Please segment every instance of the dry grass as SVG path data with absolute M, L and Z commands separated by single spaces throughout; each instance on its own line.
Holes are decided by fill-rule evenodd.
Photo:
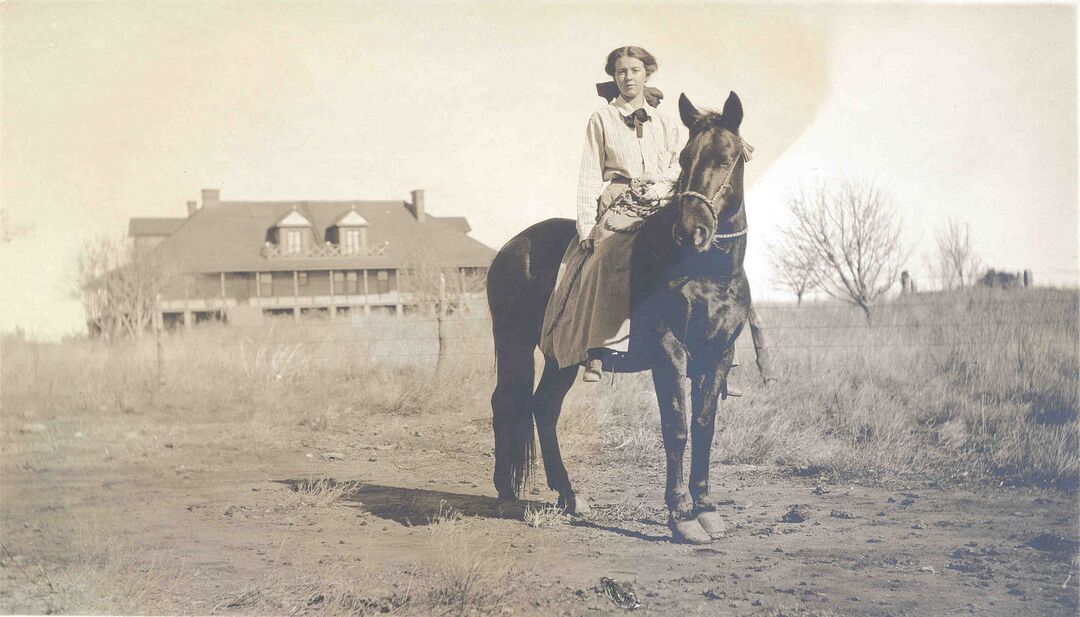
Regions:
M 278 491 L 274 493 L 281 502 L 274 507 L 277 511 L 305 508 L 325 508 L 337 503 L 355 489 L 357 482 L 338 482 L 332 479 L 323 478 L 301 480 L 291 485 L 289 491 Z
M 883 478 L 912 475 L 943 480 L 991 480 L 997 482 L 1075 487 L 1080 483 L 1078 407 L 1077 295 L 1076 291 L 1032 290 L 1007 293 L 981 291 L 971 294 L 925 294 L 882 306 L 870 328 L 857 310 L 835 305 L 759 307 L 766 323 L 779 383 L 769 389 L 760 384 L 748 335 L 738 343 L 741 366 L 733 371 L 732 380 L 747 396 L 721 403 L 713 460 L 723 463 L 769 464 L 829 476 L 857 474 Z M 614 464 L 661 465 L 662 449 L 657 408 L 648 375 L 617 375 L 613 388 L 607 380 L 594 389 L 578 388 L 570 394 L 560 426 L 565 452 L 574 457 L 600 456 Z
M 190 604 L 188 593 L 196 571 L 169 546 L 143 550 L 122 537 L 121 530 L 107 527 L 115 522 L 77 520 L 62 528 L 48 528 L 49 533 L 58 546 L 50 547 L 30 537 L 5 532 L 3 560 L 5 570 L 14 566 L 20 576 L 6 591 L 2 606 L 9 613 L 8 603 L 14 601 L 38 607 L 35 612 L 99 614 L 173 614 L 206 612 L 209 608 Z M 42 555 L 42 548 L 50 552 Z
M 565 521 L 567 516 L 564 511 L 554 505 L 536 506 L 528 505 L 524 511 L 524 520 L 527 525 L 534 528 L 556 528 L 562 525 Z
M 750 341 L 740 341 L 741 366 L 732 377 L 747 396 L 722 403 L 715 449 L 718 463 L 770 464 L 833 473 L 866 473 L 883 476 L 912 473 L 958 478 L 995 478 L 1009 482 L 1077 486 L 1080 470 L 1077 419 L 1077 292 L 1038 290 L 968 294 L 925 294 L 881 306 L 870 329 L 856 310 L 833 305 L 759 307 L 768 328 L 779 384 L 769 389 L 758 384 Z M 158 386 L 153 341 L 114 347 L 86 340 L 34 345 L 9 337 L 4 340 L 3 395 L 5 420 L 23 422 L 54 415 L 94 418 L 123 414 L 231 421 L 239 414 L 256 445 L 275 445 L 297 421 L 362 423 L 378 416 L 478 419 L 488 415 L 488 399 L 493 383 L 490 357 L 478 354 L 452 355 L 443 370 L 435 373 L 424 345 L 411 343 L 408 320 L 377 323 L 374 330 L 386 330 L 390 343 L 364 339 L 387 355 L 387 363 L 349 355 L 353 340 L 334 342 L 334 327 L 279 327 L 261 334 L 210 327 L 171 337 L 165 346 L 164 385 Z M 647 375 L 619 375 L 613 384 L 574 388 L 568 399 L 559 431 L 568 457 L 602 455 L 605 460 L 636 465 L 660 465 L 662 448 L 651 382 Z M 474 350 L 485 344 L 483 324 L 464 322 L 456 345 Z M 370 331 L 350 322 L 347 337 Z M 393 362 L 416 352 L 414 366 Z
M 330 564 L 301 562 L 287 569 L 268 569 L 265 576 L 217 603 L 210 613 L 271 614 L 315 614 L 331 616 L 343 615 L 362 616 L 386 614 L 397 615 L 417 615 L 413 592 L 408 583 L 397 586 L 363 567 L 351 567 L 339 562 Z
M 426 582 L 421 601 L 413 608 L 424 609 L 420 614 L 431 614 L 460 616 L 497 613 L 519 589 L 526 584 L 534 572 L 535 562 L 522 561 L 517 553 L 500 541 L 491 538 L 482 527 L 473 527 L 474 520 L 447 509 L 441 508 L 439 513 L 427 527 L 430 561 L 422 567 L 421 573 Z
M 750 463 L 834 477 L 854 474 L 886 480 L 907 476 L 954 481 L 1052 485 L 1074 489 L 1080 482 L 1078 410 L 1078 299 L 1075 290 L 953 295 L 928 294 L 882 306 L 871 329 L 856 311 L 832 305 L 762 307 L 780 382 L 769 389 L 758 384 L 750 341 L 740 341 L 741 366 L 732 377 L 746 396 L 722 403 L 714 451 L 716 464 Z M 275 329 L 260 335 L 204 327 L 166 342 L 163 384 L 159 384 L 153 341 L 113 346 L 81 340 L 41 345 L 6 336 L 2 343 L 3 462 L 7 474 L 134 463 L 180 450 L 296 447 L 298 431 L 377 454 L 379 448 L 406 447 L 419 430 L 477 453 L 490 449 L 489 398 L 494 379 L 489 355 L 460 354 L 438 372 L 418 354 L 415 366 L 348 356 L 324 329 Z M 440 615 L 499 613 L 534 574 L 531 565 L 490 539 L 476 520 L 444 506 L 423 526 L 433 559 L 390 574 L 351 563 L 305 563 L 302 551 L 227 597 L 194 597 L 188 588 L 208 577 L 164 547 L 130 555 L 108 530 L 48 531 L 64 554 L 48 556 L 49 570 L 23 561 L 25 591 L 42 594 L 47 587 L 65 612 L 181 614 L 209 612 Z M 559 433 L 573 475 L 597 465 L 645 466 L 662 478 L 663 451 L 652 381 L 647 375 L 620 375 L 595 387 L 574 387 L 565 406 Z M 329 514 L 351 489 L 349 484 L 315 479 L 269 497 L 300 518 L 315 508 Z M 642 502 L 631 498 L 598 514 L 621 523 L 647 515 Z M 554 508 L 532 508 L 525 517 L 532 528 L 552 527 L 565 520 Z M 398 360 L 426 347 L 400 342 L 380 344 L 382 352 Z M 5 529 L 4 545 L 16 555 L 33 552 L 20 544 L 33 536 Z M 391 334 L 399 335 L 410 326 L 406 319 Z M 17 514 L 5 503 L 5 523 Z

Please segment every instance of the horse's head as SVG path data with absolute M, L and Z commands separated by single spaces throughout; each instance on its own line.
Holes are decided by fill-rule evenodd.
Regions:
M 701 252 L 708 250 L 717 234 L 733 233 L 740 230 L 726 228 L 736 224 L 745 229 L 744 221 L 735 219 L 740 216 L 743 199 L 743 144 L 738 132 L 743 116 L 742 106 L 737 94 L 731 92 L 721 113 L 697 109 L 684 94 L 679 97 L 680 118 L 690 131 L 688 143 L 679 156 L 682 172 L 673 196 L 673 205 L 679 209 L 672 231 L 676 244 Z

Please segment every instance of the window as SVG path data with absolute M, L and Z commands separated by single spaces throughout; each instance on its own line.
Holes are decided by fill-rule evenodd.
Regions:
M 354 294 L 358 293 L 357 286 L 357 272 L 353 271 L 347 272 L 347 279 L 346 294 Z
M 376 292 L 380 294 L 388 293 L 390 291 L 389 278 L 388 272 L 384 270 L 378 270 L 377 275 Z
M 302 239 L 301 230 L 290 229 L 286 231 L 286 253 L 291 255 L 300 254 L 302 251 Z
M 348 293 L 345 284 L 345 277 L 344 273 L 336 270 L 333 274 L 333 289 L 335 293 Z
M 271 273 L 258 273 L 259 281 L 259 294 L 264 297 L 269 296 L 273 296 L 273 282 Z
M 359 229 L 347 229 L 344 233 L 344 250 L 345 254 L 352 255 L 359 254 L 361 247 L 361 235 Z
M 298 282 L 299 286 L 306 287 L 308 284 L 308 272 L 298 272 Z

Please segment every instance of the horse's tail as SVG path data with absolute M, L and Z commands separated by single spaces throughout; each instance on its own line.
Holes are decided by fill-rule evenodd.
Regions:
M 491 399 L 493 428 L 495 445 L 495 462 L 494 479 L 500 498 L 507 499 L 520 496 L 534 465 L 535 449 L 533 406 L 533 393 L 535 374 L 535 360 L 533 354 L 533 346 L 519 340 L 518 332 L 497 332 L 495 338 L 497 383 Z
M 564 249 L 576 234 L 574 220 L 553 219 L 534 225 L 507 242 L 493 260 L 488 270 L 487 286 L 488 302 L 493 328 L 497 384 L 491 399 L 495 450 L 494 482 L 500 499 L 517 498 L 526 484 L 534 465 L 535 449 L 534 395 L 535 379 L 535 351 L 539 341 L 545 307 L 555 281 Z
M 516 407 L 517 415 L 510 439 L 510 455 L 509 460 L 511 485 L 514 495 L 520 497 L 535 467 L 535 453 L 536 449 L 535 430 L 535 422 L 533 412 L 533 399 L 532 395 L 533 381 L 529 380 L 530 391 L 524 403 Z M 531 352 L 529 355 L 528 368 L 530 372 L 534 371 L 535 361 Z

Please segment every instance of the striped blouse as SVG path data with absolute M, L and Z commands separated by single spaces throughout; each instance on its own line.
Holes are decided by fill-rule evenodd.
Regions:
M 618 176 L 628 179 L 641 179 L 655 182 L 657 194 L 665 195 L 681 172 L 678 160 L 680 149 L 678 125 L 674 119 L 650 106 L 644 106 L 651 118 L 643 126 L 642 138 L 638 138 L 635 129 L 626 125 L 623 117 L 636 111 L 626 106 L 621 98 L 616 98 L 614 102 L 593 113 L 588 122 L 585 146 L 580 168 L 577 196 L 577 228 L 580 239 L 588 238 L 596 222 L 598 200 L 607 182 Z

